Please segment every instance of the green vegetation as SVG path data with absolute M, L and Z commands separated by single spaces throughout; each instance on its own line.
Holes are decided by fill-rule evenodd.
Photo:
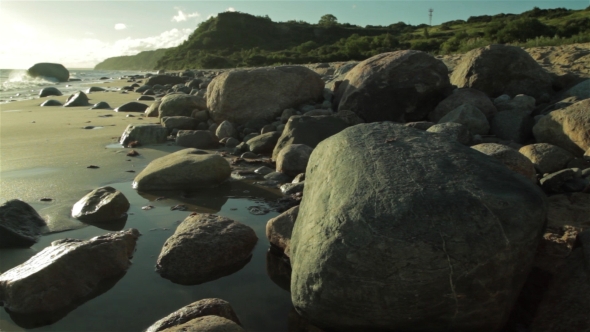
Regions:
M 369 26 L 363 27 L 339 22 L 334 15 L 328 14 L 322 16 L 316 25 L 301 21 L 274 22 L 267 16 L 255 16 L 238 12 L 226 12 L 202 22 L 186 41 L 174 48 L 156 51 L 159 58 L 150 69 L 171 69 L 249 67 L 282 64 L 296 64 L 356 60 L 361 60 L 385 52 L 408 49 L 414 49 L 436 54 L 463 53 L 475 48 L 495 43 L 509 44 L 527 47 L 563 45 L 573 43 L 590 42 L 590 6 L 584 10 L 551 9 L 536 8 L 518 15 L 510 14 L 487 15 L 470 17 L 466 20 L 455 20 L 431 27 L 425 24 L 414 26 L 400 22 L 386 26 Z M 104 70 L 108 61 L 127 57 L 108 59 L 101 64 Z M 121 61 L 116 61 L 118 67 L 109 69 L 123 69 Z
M 122 56 L 109 58 L 100 63 L 95 66 L 94 70 L 151 70 L 155 68 L 158 60 L 166 53 L 167 49 L 159 49 L 152 51 L 145 51 L 133 56 Z

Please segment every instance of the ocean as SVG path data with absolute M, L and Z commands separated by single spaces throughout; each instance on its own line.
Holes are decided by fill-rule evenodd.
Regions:
M 147 72 L 131 71 L 113 71 L 86 69 L 69 69 L 70 73 L 70 79 L 74 79 L 77 81 L 63 82 L 58 82 L 52 78 L 40 77 L 35 78 L 28 76 L 25 69 L 0 69 L 0 104 L 23 100 L 33 99 L 37 98 L 41 89 L 52 86 L 57 88 L 65 95 L 71 94 L 77 91 L 87 89 L 92 83 L 102 84 L 111 80 L 119 79 L 124 76 L 144 74 Z M 101 79 L 105 77 L 109 80 Z

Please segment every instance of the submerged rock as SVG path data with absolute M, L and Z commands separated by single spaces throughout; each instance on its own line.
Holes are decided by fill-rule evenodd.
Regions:
M 240 270 L 251 259 L 251 253 L 258 239 L 253 229 L 248 226 L 227 218 L 209 214 L 196 214 L 188 217 L 179 225 L 174 234 L 166 241 L 158 258 L 155 270 L 163 277 L 180 284 L 198 284 L 213 280 Z
M 0 276 L 0 300 L 5 308 L 15 313 L 26 314 L 54 312 L 68 306 L 90 294 L 99 284 L 102 280 L 119 275 L 128 269 L 131 258 L 135 249 L 136 241 L 140 235 L 136 228 L 124 231 L 102 235 L 86 241 L 74 239 L 65 239 L 56 241 L 24 263 L 7 271 Z
M 185 306 L 152 324 L 145 332 L 156 332 L 160 331 L 183 324 L 196 318 L 212 315 L 222 317 L 232 321 L 240 326 L 241 324 L 230 303 L 221 299 L 213 298 L 208 298 L 197 301 Z
M 6 202 L 0 205 L 0 248 L 15 247 L 29 247 L 37 242 L 38 238 L 46 224 L 42 217 L 28 203 L 15 199 Z
M 119 191 L 111 187 L 107 186 L 106 187 L 98 188 L 92 191 L 86 195 L 73 206 L 72 213 L 72 217 L 85 222 L 106 222 L 119 220 L 125 217 L 130 204 L 126 197 Z

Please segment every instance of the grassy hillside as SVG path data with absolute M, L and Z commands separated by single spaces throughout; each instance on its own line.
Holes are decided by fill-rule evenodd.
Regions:
M 470 17 L 466 20 L 456 20 L 432 27 L 425 24 L 414 26 L 400 22 L 386 26 L 370 26 L 362 27 L 349 24 L 340 24 L 333 15 L 324 15 L 317 25 L 301 21 L 273 22 L 268 16 L 262 17 L 236 12 L 225 12 L 200 24 L 187 40 L 180 45 L 157 54 L 158 58 L 153 67 L 146 69 L 164 69 L 177 70 L 195 68 L 219 68 L 341 61 L 362 60 L 383 52 L 407 49 L 421 50 L 434 54 L 462 53 L 478 47 L 494 43 L 510 44 L 528 47 L 590 42 L 590 6 L 584 10 L 569 10 L 562 8 L 543 10 L 536 8 L 518 15 L 508 14 L 489 15 Z M 111 58 L 102 63 L 103 69 L 133 69 L 104 67 Z
M 155 68 L 158 60 L 166 53 L 167 49 L 159 49 L 152 51 L 145 51 L 133 56 L 122 56 L 109 58 L 100 63 L 95 66 L 94 70 L 151 70 Z

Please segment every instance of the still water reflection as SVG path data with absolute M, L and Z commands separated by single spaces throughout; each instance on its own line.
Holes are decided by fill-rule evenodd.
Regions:
M 0 331 L 25 331 L 40 323 L 52 323 L 35 329 L 35 331 L 143 331 L 154 322 L 185 305 L 204 298 L 217 297 L 230 302 L 247 331 L 287 331 L 287 321 L 291 309 L 290 294 L 286 291 L 288 266 L 271 256 L 267 264 L 268 241 L 265 235 L 265 226 L 268 219 L 277 216 L 278 212 L 271 212 L 265 215 L 253 215 L 248 212 L 248 207 L 255 206 L 268 207 L 266 199 L 274 200 L 280 196 L 277 191 L 254 186 L 242 181 L 235 181 L 215 189 L 189 193 L 138 193 L 130 187 L 132 183 L 110 184 L 124 193 L 131 204 L 127 220 L 114 225 L 92 225 L 71 231 L 45 235 L 33 248 L 0 250 L 0 273 L 5 271 L 25 261 L 55 240 L 67 237 L 85 239 L 107 233 L 110 229 L 137 228 L 142 234 L 138 241 L 132 265 L 127 272 L 115 281 L 67 311 L 51 317 L 38 317 L 37 321 L 29 317 L 11 315 L 0 309 Z M 172 235 L 177 225 L 193 211 L 218 214 L 241 222 L 253 228 L 259 239 L 250 262 L 234 274 L 199 285 L 187 286 L 176 284 L 160 277 L 154 270 L 156 260 L 166 239 Z M 171 207 L 183 203 L 188 211 L 171 211 Z M 152 210 L 142 210 L 141 206 L 154 205 Z M 275 284 L 269 274 L 282 286 Z

